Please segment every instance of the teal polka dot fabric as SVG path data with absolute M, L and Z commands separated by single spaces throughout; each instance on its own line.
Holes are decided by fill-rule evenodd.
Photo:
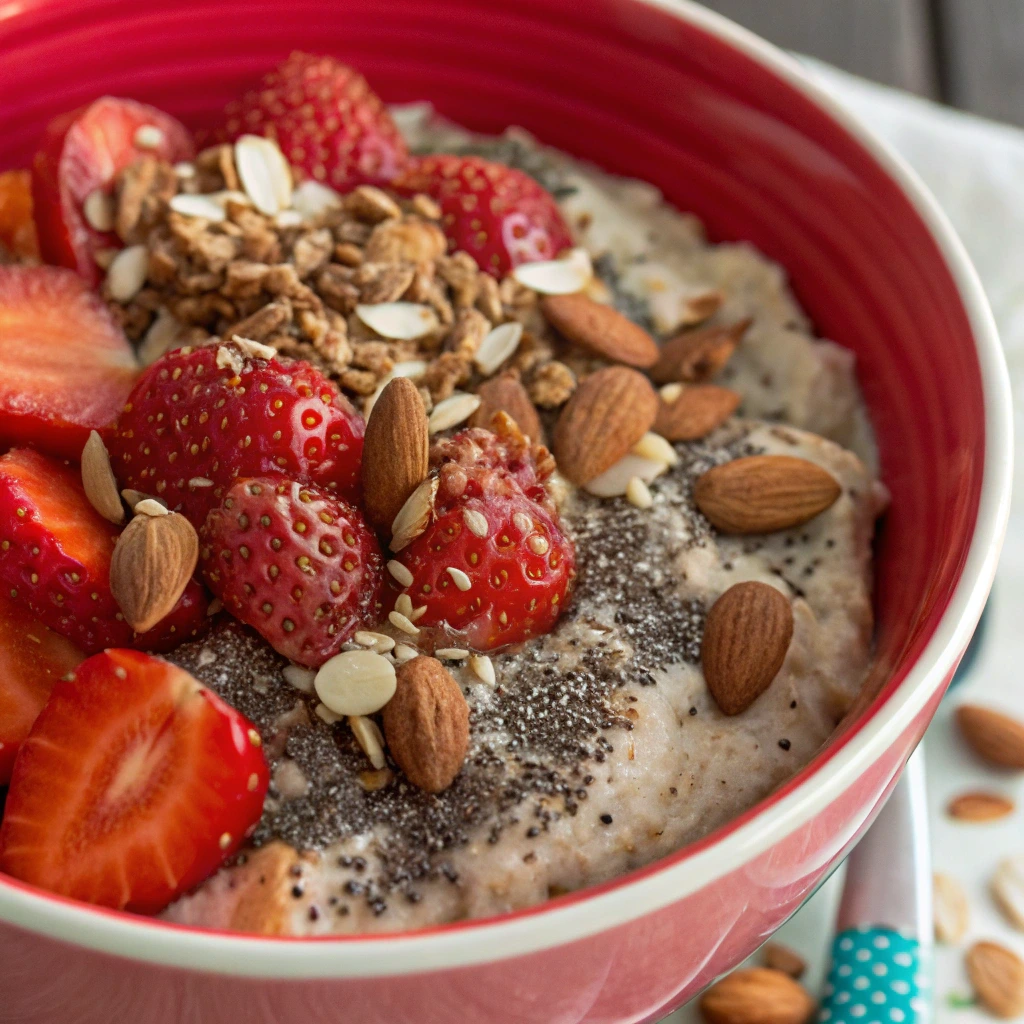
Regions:
M 917 940 L 890 929 L 876 928 L 860 928 L 846 931 L 837 936 L 833 944 L 833 962 L 818 1019 L 829 1024 L 924 1024 L 932 1019 L 931 993 L 927 965 L 921 963 L 921 951 Z

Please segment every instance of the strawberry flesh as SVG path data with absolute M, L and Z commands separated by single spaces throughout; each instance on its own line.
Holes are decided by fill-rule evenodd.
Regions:
M 91 429 L 102 429 L 113 421 L 123 405 L 137 374 L 137 365 L 131 347 L 99 298 L 71 271 L 50 267 L 8 267 L 0 267 L 0 444 L 11 445 L 30 443 L 51 453 L 78 458 Z
M 379 545 L 358 509 L 317 488 L 274 476 L 237 482 L 227 494 L 221 506 L 210 513 L 201 535 L 200 565 L 208 585 L 235 617 L 258 630 L 278 652 L 298 663 L 316 667 L 335 654 L 356 630 L 375 624 L 380 615 L 384 565 Z
M 122 413 L 107 439 L 113 470 L 123 486 L 158 496 L 173 509 L 182 511 L 198 529 L 236 479 L 280 473 L 349 498 L 358 496 L 364 423 L 335 385 L 307 363 L 281 359 L 243 359 L 232 346 L 236 364 L 219 366 L 217 346 L 196 349 L 184 348 L 167 354 L 147 369 L 129 396 Z
M 93 255 L 100 249 L 119 247 L 122 243 L 113 232 L 98 231 L 86 220 L 83 209 L 86 198 L 97 189 L 111 195 L 118 172 L 146 155 L 172 163 L 191 159 L 195 151 L 189 133 L 176 119 L 150 106 L 127 99 L 103 97 L 84 107 L 59 117 L 50 123 L 32 166 L 32 188 L 35 218 L 41 251 L 45 261 L 75 270 L 92 287 L 100 281 L 100 270 Z M 136 133 L 149 125 L 161 133 L 153 146 L 144 149 L 137 144 Z
M 15 764 L 0 834 L 0 869 L 25 882 L 56 893 L 106 907 L 155 914 L 210 875 L 237 850 L 260 818 L 269 775 L 259 735 L 250 723 L 183 670 L 149 655 L 127 650 L 109 650 L 79 665 L 72 680 L 58 682 L 20 751 Z
M 291 164 L 310 177 L 345 192 L 362 183 L 382 184 L 391 180 L 408 159 L 407 147 L 388 110 L 360 73 L 332 58 L 296 52 L 262 79 L 258 86 L 226 107 L 226 125 L 221 137 L 231 141 L 246 133 L 274 138 Z

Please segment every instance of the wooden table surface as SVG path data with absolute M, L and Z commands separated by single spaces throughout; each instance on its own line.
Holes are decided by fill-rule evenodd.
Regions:
M 704 5 L 720 12 L 784 48 L 815 56 L 866 78 L 914 92 L 993 119 L 1024 125 L 1024 0 L 703 0 Z

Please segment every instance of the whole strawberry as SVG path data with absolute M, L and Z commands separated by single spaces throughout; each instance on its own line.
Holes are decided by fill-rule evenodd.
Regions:
M 311 177 L 344 192 L 362 183 L 382 184 L 391 180 L 408 159 L 407 147 L 384 104 L 358 72 L 330 57 L 294 52 L 277 68 L 266 75 L 257 87 L 227 106 L 224 137 L 231 141 L 248 132 L 275 139 L 290 163 Z
M 507 493 L 468 499 L 440 514 L 422 534 L 397 556 L 413 576 L 405 590 L 415 607 L 424 605 L 426 609 L 416 621 L 419 626 L 444 626 L 461 635 L 458 641 L 478 650 L 489 650 L 549 632 L 564 608 L 575 572 L 575 548 L 544 509 L 514 488 Z
M 358 495 L 364 422 L 332 382 L 307 363 L 283 359 L 250 358 L 233 345 L 181 349 L 167 354 L 148 368 L 134 387 L 120 416 L 106 438 L 112 464 L 120 485 L 160 497 L 170 508 L 182 511 L 198 529 L 237 478 L 276 474 L 316 484 L 331 492 L 350 497 Z
M 520 171 L 479 157 L 441 154 L 424 157 L 412 162 L 389 186 L 401 195 L 428 194 L 439 203 L 443 214 L 442 225 L 453 249 L 462 249 L 473 256 L 480 268 L 500 278 L 518 264 L 553 259 L 563 250 L 573 245 L 573 240 L 552 196 L 532 178 Z
M 208 585 L 235 617 L 258 630 L 277 651 L 297 663 L 316 667 L 335 654 L 356 630 L 377 623 L 383 579 L 383 559 L 377 542 L 358 509 L 318 488 L 275 476 L 238 481 L 209 515 L 201 535 L 200 565 Z

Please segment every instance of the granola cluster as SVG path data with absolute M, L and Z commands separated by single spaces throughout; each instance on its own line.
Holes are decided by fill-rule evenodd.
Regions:
M 439 207 L 428 195 L 398 198 L 370 185 L 341 196 L 313 183 L 297 190 L 294 207 L 270 217 L 258 211 L 241 188 L 230 145 L 203 150 L 194 164 L 171 166 L 147 157 L 128 168 L 118 178 L 113 212 L 113 229 L 126 245 L 145 246 L 145 280 L 129 299 L 113 294 L 109 277 L 103 294 L 146 364 L 173 347 L 239 335 L 315 364 L 350 394 L 368 399 L 396 372 L 415 378 L 429 409 L 458 389 L 473 390 L 487 377 L 504 373 L 521 380 L 533 402 L 542 409 L 558 409 L 576 389 L 576 373 L 554 356 L 559 342 L 538 309 L 538 295 L 509 276 L 499 283 L 464 252 L 448 253 Z M 411 341 L 382 336 L 359 317 L 356 307 L 401 301 L 431 309 L 436 327 Z M 518 322 L 525 328 L 516 350 L 499 366 L 482 372 L 473 359 L 491 329 L 507 322 Z M 190 208 L 179 196 L 194 196 L 207 204 Z

